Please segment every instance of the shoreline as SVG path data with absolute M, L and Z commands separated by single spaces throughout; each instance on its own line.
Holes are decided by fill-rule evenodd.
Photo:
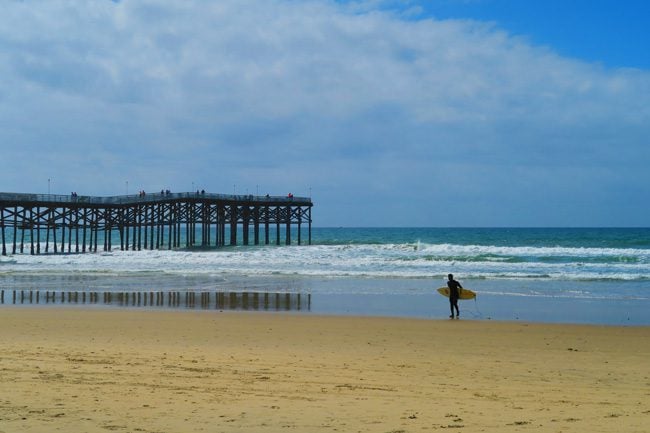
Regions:
M 230 291 L 211 290 L 123 291 L 112 290 L 99 292 L 72 290 L 60 291 L 26 290 L 4 290 L 0 309 L 33 307 L 42 308 L 59 308 L 70 307 L 95 310 L 108 309 L 164 310 L 247 311 L 291 312 L 308 315 L 346 316 L 427 319 L 446 319 L 449 314 L 448 300 L 437 294 L 320 293 L 300 292 Z M 584 324 L 618 326 L 650 326 L 650 299 L 588 299 L 542 296 L 493 295 L 479 293 L 478 299 L 460 302 L 461 318 L 482 321 L 496 321 L 520 323 L 533 323 Z
M 0 431 L 143 431 L 147 432 L 310 431 L 412 432 L 456 428 L 471 431 L 499 432 L 533 428 L 537 431 L 643 432 L 650 421 L 650 398 L 647 359 L 650 354 L 650 332 L 647 327 L 541 324 L 464 320 L 427 320 L 411 318 L 366 317 L 231 311 L 222 312 L 124 309 L 30 308 L 5 308 L 0 316 L 1 368 L 0 386 L 13 392 L 2 397 Z

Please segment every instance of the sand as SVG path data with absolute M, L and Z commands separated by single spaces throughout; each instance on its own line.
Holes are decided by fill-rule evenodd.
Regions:
M 616 327 L 503 323 L 487 321 L 344 317 L 249 312 L 128 310 L 124 309 L 26 308 L 0 308 L 0 432 L 333 432 L 417 432 L 446 430 L 472 432 L 650 432 L 650 327 Z

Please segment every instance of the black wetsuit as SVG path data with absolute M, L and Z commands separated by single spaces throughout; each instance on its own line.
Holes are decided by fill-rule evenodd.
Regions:
M 456 311 L 456 316 L 459 316 L 458 300 L 460 295 L 460 290 L 462 288 L 461 284 L 457 281 L 452 279 L 447 282 L 447 285 L 449 289 L 449 295 L 451 315 L 450 317 L 454 318 L 454 307 Z

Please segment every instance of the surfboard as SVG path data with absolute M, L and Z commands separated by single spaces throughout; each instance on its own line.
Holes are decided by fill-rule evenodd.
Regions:
M 471 290 L 462 288 L 464 289 L 459 289 L 459 299 L 464 300 L 475 299 L 476 297 L 476 293 Z M 436 290 L 442 295 L 446 297 L 449 297 L 450 292 L 448 287 L 442 287 Z

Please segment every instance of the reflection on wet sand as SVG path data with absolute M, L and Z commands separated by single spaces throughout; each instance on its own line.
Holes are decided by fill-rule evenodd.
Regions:
M 111 291 L 100 292 L 84 291 L 59 291 L 15 290 L 9 291 L 1 290 L 0 295 L 0 304 L 18 305 L 25 304 L 50 305 L 81 304 L 99 304 L 126 307 L 157 307 L 229 310 L 296 311 L 309 311 L 311 307 L 311 294 L 291 293 L 195 291 L 127 291 L 123 292 Z

